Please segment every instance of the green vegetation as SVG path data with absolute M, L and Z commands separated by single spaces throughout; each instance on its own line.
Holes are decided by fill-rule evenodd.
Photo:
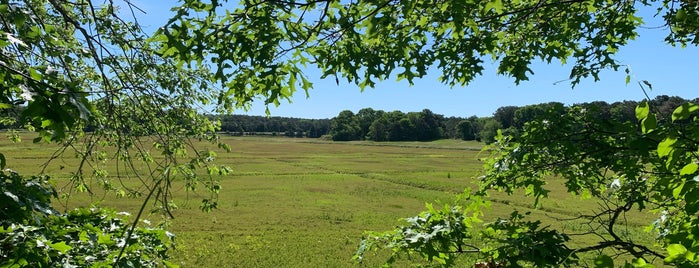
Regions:
M 570 77 L 573 86 L 588 76 L 597 79 L 601 69 L 623 67 L 615 58 L 618 48 L 638 36 L 636 29 L 645 25 L 639 13 L 656 13 L 667 25 L 666 43 L 683 46 L 699 44 L 699 4 L 693 0 L 622 1 L 600 0 L 544 1 L 515 0 L 471 1 L 240 1 L 181 1 L 166 24 L 147 34 L 138 23 L 137 8 L 131 1 L 95 3 L 89 0 L 0 1 L 0 109 L 21 113 L 17 119 L 3 115 L 0 122 L 35 132 L 34 142 L 53 142 L 63 146 L 47 156 L 54 163 L 66 162 L 65 171 L 41 167 L 21 173 L 2 171 L 3 217 L 0 241 L 2 266 L 72 266 L 87 261 L 102 265 L 167 264 L 168 236 L 149 233 L 148 227 L 127 227 L 107 209 L 56 214 L 52 212 L 50 176 L 68 180 L 71 190 L 143 198 L 135 217 L 138 221 L 147 207 L 172 216 L 178 189 L 201 198 L 198 207 L 207 212 L 220 207 L 221 177 L 232 169 L 216 163 L 215 149 L 229 150 L 216 134 L 221 124 L 204 114 L 230 113 L 237 108 L 247 108 L 255 98 L 276 106 L 300 89 L 308 93 L 312 87 L 305 69 L 319 69 L 323 78 L 345 79 L 363 89 L 385 79 L 405 79 L 410 83 L 437 68 L 442 82 L 450 86 L 467 85 L 492 62 L 499 73 L 513 78 L 515 83 L 528 79 L 533 61 L 572 63 Z M 410 252 L 426 261 L 448 266 L 471 248 L 488 257 L 490 262 L 518 266 L 570 266 L 593 262 L 596 267 L 646 267 L 658 259 L 683 268 L 699 265 L 699 204 L 696 175 L 699 171 L 697 103 L 663 106 L 648 101 L 637 104 L 633 114 L 639 125 L 615 118 L 598 118 L 585 112 L 595 107 L 563 107 L 557 103 L 514 111 L 510 128 L 492 118 L 481 125 L 494 139 L 478 189 L 464 192 L 458 206 L 430 207 L 393 232 L 367 234 L 357 257 L 363 260 L 367 249 L 391 248 L 389 263 Z M 515 211 L 481 229 L 475 227 L 489 198 L 499 199 L 493 190 L 533 197 L 532 205 L 544 205 L 554 192 L 567 192 L 601 202 L 602 211 L 581 214 L 588 222 L 586 232 L 599 239 L 578 247 L 585 237 L 571 234 L 565 226 L 546 226 Z M 342 140 L 373 136 L 379 140 L 408 140 L 403 131 L 415 131 L 428 117 L 409 115 L 396 121 L 402 132 L 390 132 L 381 127 L 394 121 L 386 120 L 366 133 L 367 121 L 344 120 L 335 130 Z M 658 250 L 652 242 L 637 238 L 627 215 L 633 209 L 660 213 L 656 225 Z M 377 176 L 369 178 L 422 189 L 441 188 L 410 177 Z M 403 169 L 433 165 L 431 158 L 421 158 L 418 165 L 405 158 L 395 162 Z M 0 155 L 0 169 L 14 167 L 19 160 L 6 158 L 10 150 L 4 147 Z M 251 248 L 260 249 L 269 243 L 258 234 L 249 233 Z M 276 155 L 281 161 L 254 163 L 257 170 L 272 169 L 275 163 L 294 159 Z M 343 223 L 351 216 L 329 214 L 320 218 Z M 419 140 L 434 140 L 437 127 L 429 127 Z M 497 242 L 486 246 L 469 244 L 466 238 Z M 347 165 L 331 174 L 356 176 Z M 96 255 L 84 243 L 106 247 Z M 52 236 L 66 228 L 79 235 Z M 303 170 L 305 165 L 288 166 L 287 173 Z M 290 259 L 305 260 L 315 256 L 307 253 Z M 96 219 L 114 219 L 108 228 Z M 375 163 L 363 163 L 379 171 L 385 168 Z M 153 245 L 156 251 L 133 254 Z M 652 83 L 637 81 L 643 91 Z M 582 252 L 597 255 L 587 259 Z M 562 191 L 551 190 L 561 184 Z M 122 236 L 111 235 L 116 229 Z
M 496 110 L 492 117 L 480 117 L 473 116 L 468 118 L 454 117 L 446 118 L 442 115 L 433 113 L 428 109 L 418 112 L 412 112 L 404 113 L 400 111 L 387 112 L 368 108 L 361 109 L 355 114 L 351 111 L 343 111 L 331 121 L 329 133 L 335 141 L 361 140 L 384 141 L 428 141 L 447 138 L 455 139 L 483 141 L 487 144 L 494 143 L 498 130 L 502 130 L 504 135 L 516 135 L 523 130 L 526 123 L 535 120 L 546 114 L 548 110 L 564 104 L 556 102 L 527 105 L 522 107 L 512 106 L 501 107 Z M 598 113 L 594 120 L 614 120 L 618 122 L 636 122 L 634 109 L 638 105 L 639 101 L 630 101 L 616 102 L 609 104 L 602 101 L 575 104 L 578 106 L 594 108 Z M 650 101 L 650 104 L 658 109 L 658 117 L 664 120 L 669 120 L 674 109 L 678 106 L 689 101 L 680 97 L 661 95 Z M 699 99 L 694 99 L 695 104 Z
M 442 203 L 454 202 L 457 194 L 474 185 L 476 177 L 482 173 L 480 143 L 452 140 L 440 140 L 432 142 L 397 142 L 385 143 L 367 142 L 335 143 L 321 140 L 256 137 L 224 137 L 223 141 L 234 149 L 233 153 L 220 155 L 220 161 L 235 167 L 232 175 L 218 178 L 225 192 L 220 196 L 218 209 L 203 215 L 186 191 L 175 191 L 173 199 L 179 208 L 171 212 L 175 217 L 167 228 L 176 235 L 172 262 L 183 266 L 290 267 L 353 267 L 352 258 L 364 231 L 391 228 L 402 223 L 397 219 L 407 217 L 424 207 L 427 201 L 439 209 Z M 581 232 L 584 221 L 558 221 L 579 216 L 581 211 L 597 208 L 597 203 L 568 195 L 560 180 L 551 180 L 551 199 L 543 200 L 541 208 L 532 210 L 532 200 L 522 196 L 494 195 L 492 207 L 487 212 L 486 221 L 508 216 L 513 209 L 531 213 L 533 217 L 553 226 Z M 28 171 L 43 163 L 56 147 L 49 144 L 11 144 L 6 141 L 1 146 L 8 149 L 7 156 L 12 168 L 19 171 Z M 116 198 L 115 194 L 100 192 L 90 196 L 84 193 L 56 201 L 71 208 L 94 202 L 123 211 L 137 212 L 142 202 L 137 198 Z M 642 230 L 654 219 L 649 215 L 630 213 L 629 232 L 643 241 L 652 241 L 652 235 Z M 60 167 L 72 162 L 61 162 L 46 167 L 57 177 L 57 187 L 62 191 L 70 191 L 69 172 Z M 364 260 L 366 266 L 375 267 L 384 262 L 387 254 L 367 255 Z M 468 265 L 486 257 L 481 254 L 464 255 L 456 261 Z M 145 217 L 154 225 L 164 219 L 157 213 Z M 590 235 L 576 243 L 594 242 L 594 236 Z M 184 186 L 182 181 L 174 181 L 172 187 L 177 190 Z M 137 185 L 134 181 L 124 181 L 128 184 Z
M 183 185 L 181 181 L 174 181 L 175 200 L 179 209 L 172 211 L 175 218 L 167 229 L 176 234 L 176 248 L 170 253 L 174 262 L 186 267 L 194 266 L 257 267 L 316 267 L 321 266 L 350 267 L 353 263 L 351 258 L 364 229 L 389 228 L 399 223 L 397 219 L 407 216 L 423 207 L 424 203 L 438 200 L 451 201 L 454 195 L 468 186 L 481 164 L 476 160 L 479 144 L 448 141 L 421 144 L 421 148 L 415 148 L 417 144 L 339 144 L 311 139 L 295 139 L 252 137 L 227 137 L 222 140 L 234 148 L 234 153 L 220 155 L 220 162 L 235 164 L 234 175 L 221 177 L 220 182 L 225 191 L 219 198 L 219 208 L 208 213 L 202 213 L 195 202 L 196 197 L 179 190 Z M 12 169 L 26 172 L 43 163 L 57 147 L 49 144 L 9 144 L 4 141 L 3 148 L 15 148 L 6 153 Z M 93 201 L 105 206 L 136 213 L 143 200 L 136 198 L 116 198 L 112 193 L 96 193 L 91 197 L 85 194 L 78 194 L 69 199 L 59 199 L 59 203 L 68 202 L 69 207 L 83 206 Z M 52 164 L 48 168 L 55 176 L 58 189 L 70 192 L 69 172 L 59 166 L 72 164 L 64 162 Z M 159 213 L 147 217 L 154 225 L 161 220 Z M 113 172 L 113 166 L 107 170 Z
M 697 197 L 697 134 L 699 130 L 699 103 L 687 103 L 680 105 L 665 119 L 649 102 L 641 102 L 634 111 L 641 124 L 599 118 L 601 114 L 598 105 L 565 107 L 561 105 L 550 105 L 531 121 L 525 123 L 521 134 L 498 135 L 495 143 L 486 150 L 490 153 L 485 162 L 486 172 L 478 181 L 478 190 L 460 195 L 467 205 L 458 204 L 438 209 L 431 208 L 394 230 L 381 233 L 369 232 L 358 252 L 357 258 L 361 259 L 369 249 L 392 248 L 392 254 L 386 263 L 391 264 L 400 256 L 417 254 L 427 261 L 449 266 L 462 255 L 475 252 L 489 256 L 483 259 L 493 265 L 550 267 L 563 266 L 570 267 L 581 266 L 612 267 L 616 264 L 626 267 L 652 267 L 656 265 L 669 264 L 685 267 L 695 267 L 695 236 L 699 231 L 695 223 L 699 205 Z M 561 200 L 558 194 L 563 192 L 596 203 L 598 207 L 570 206 L 578 213 L 577 217 L 558 220 L 564 222 L 581 221 L 576 228 L 552 225 L 534 215 L 515 210 L 509 216 L 498 219 L 480 229 L 471 223 L 482 220 L 482 208 L 497 198 L 496 193 L 533 198 L 530 205 L 546 207 L 542 202 Z M 645 231 L 650 237 L 639 237 L 641 227 L 631 222 L 639 220 L 637 212 L 643 217 L 652 214 L 655 219 L 647 219 Z M 580 239 L 587 234 L 593 239 Z

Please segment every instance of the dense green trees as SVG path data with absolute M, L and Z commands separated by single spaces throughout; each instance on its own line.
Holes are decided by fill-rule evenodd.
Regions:
M 233 135 L 282 135 L 292 137 L 301 137 L 318 138 L 329 133 L 331 119 L 304 119 L 296 118 L 274 117 L 239 115 L 218 115 L 213 117 L 217 118 L 221 123 L 220 131 L 226 132 Z
M 370 139 L 368 137 L 372 124 L 379 118 L 383 117 L 385 112 L 380 110 L 375 110 L 371 108 L 363 108 L 358 111 L 356 115 L 357 121 L 359 125 L 360 129 L 359 135 L 360 139 Z
M 457 137 L 463 140 L 475 140 L 476 138 L 473 125 L 471 121 L 467 120 L 461 120 L 455 127 L 457 131 Z
M 414 112 L 404 113 L 399 111 L 387 112 L 379 110 L 377 111 L 370 108 L 363 108 L 356 115 L 350 111 L 343 111 L 336 117 L 332 119 L 332 125 L 330 132 L 334 140 L 338 141 L 361 140 L 386 141 L 428 141 L 446 138 L 444 128 L 444 117 L 434 113 L 428 109 L 418 112 Z
M 550 103 L 534 104 L 520 107 L 514 106 L 507 106 L 498 108 L 493 115 L 493 119 L 497 121 L 503 129 L 513 127 L 517 130 L 522 130 L 526 123 L 536 120 L 545 115 L 551 110 L 560 110 L 561 103 L 552 102 Z M 619 122 L 632 122 L 636 121 L 635 112 L 636 107 L 640 101 L 626 100 L 609 104 L 609 103 L 601 101 L 576 104 L 579 106 L 595 110 L 595 120 L 613 120 Z M 691 101 L 696 102 L 696 100 L 688 100 L 675 96 L 660 95 L 650 100 L 650 104 L 658 110 L 659 120 L 669 120 L 673 110 L 681 104 Z
M 333 119 L 331 126 L 330 132 L 333 137 L 333 140 L 340 141 L 360 140 L 361 130 L 358 120 L 353 112 L 348 110 L 340 112 L 338 116 Z

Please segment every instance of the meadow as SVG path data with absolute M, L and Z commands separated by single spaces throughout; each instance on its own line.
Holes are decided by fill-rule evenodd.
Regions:
M 310 139 L 259 137 L 223 137 L 233 150 L 229 153 L 219 153 L 219 161 L 233 167 L 233 174 L 218 178 L 222 186 L 218 209 L 208 213 L 198 210 L 200 195 L 175 189 L 175 200 L 178 206 L 168 229 L 176 235 L 177 248 L 171 253 L 175 262 L 185 267 L 357 267 L 352 257 L 365 230 L 381 231 L 391 229 L 402 223 L 399 219 L 413 216 L 424 209 L 425 203 L 449 203 L 467 187 L 475 187 L 473 180 L 481 174 L 482 164 L 478 159 L 486 154 L 479 152 L 483 144 L 453 140 L 443 140 L 430 142 L 379 143 L 375 142 L 332 142 Z M 532 209 L 533 200 L 517 195 L 496 194 L 492 196 L 493 205 L 486 215 L 485 220 L 505 217 L 514 209 L 526 212 L 554 227 L 572 231 L 580 229 L 584 222 L 558 220 L 578 216 L 580 212 L 594 210 L 599 205 L 593 200 L 581 200 L 565 192 L 560 181 L 552 178 L 549 184 L 552 191 L 550 199 L 544 201 L 541 208 Z M 29 140 L 15 145 L 3 140 L 1 149 L 8 159 L 8 167 L 23 172 L 34 172 L 56 149 L 55 145 L 33 144 Z M 133 213 L 138 210 L 142 200 L 99 195 L 91 196 L 74 196 L 69 206 L 87 206 L 94 203 Z M 626 231 L 642 240 L 651 239 L 642 229 L 654 219 L 651 215 L 634 215 Z M 58 186 L 68 175 L 70 160 L 56 160 L 46 170 L 56 175 Z M 370 256 L 362 266 L 376 267 L 386 260 L 387 251 Z M 465 256 L 461 261 L 465 264 L 472 263 L 479 256 Z M 594 241 L 594 236 L 575 238 L 582 242 Z M 149 215 L 150 221 L 159 221 L 159 215 Z

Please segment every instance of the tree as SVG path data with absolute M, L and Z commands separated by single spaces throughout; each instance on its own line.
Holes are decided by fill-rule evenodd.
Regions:
M 456 127 L 459 131 L 459 135 L 462 140 L 475 140 L 476 136 L 473 130 L 473 128 L 472 124 L 470 120 L 463 120 L 458 123 Z
M 373 141 L 379 141 L 377 142 L 385 141 L 389 141 L 389 125 L 392 123 L 387 120 L 389 119 L 385 116 L 380 117 L 373 122 L 370 127 L 367 136 L 367 138 Z
M 396 76 L 412 83 L 413 79 L 425 76 L 431 66 L 436 66 L 442 74 L 442 82 L 451 85 L 465 85 L 482 72 L 486 59 L 495 59 L 498 73 L 513 77 L 516 83 L 526 79 L 531 73 L 529 66 L 534 60 L 574 62 L 570 75 L 574 84 L 589 76 L 597 79 L 600 70 L 621 66 L 613 59 L 618 48 L 637 36 L 636 30 L 643 22 L 637 14 L 640 9 L 656 9 L 648 5 L 655 4 L 671 29 L 666 40 L 672 44 L 697 45 L 694 1 L 663 0 L 625 1 L 576 0 L 566 1 L 475 1 L 432 3 L 413 0 L 396 1 L 365 1 L 348 3 L 332 1 L 244 1 L 236 5 L 221 1 L 186 1 L 177 8 L 177 12 L 157 34 L 157 41 L 162 42 L 159 52 L 181 60 L 183 64 L 211 68 L 215 79 L 229 89 L 227 96 L 242 102 L 259 95 L 268 103 L 277 103 L 278 99 L 288 98 L 299 85 L 305 92 L 311 88 L 300 67 L 309 63 L 321 70 L 324 77 L 344 78 L 362 87 L 373 86 L 376 81 Z
M 584 109 L 589 110 L 588 112 L 592 113 L 597 115 L 595 119 L 598 120 L 609 120 L 611 119 L 611 115 L 610 111 L 611 105 L 606 102 L 602 101 L 592 101 L 594 102 L 578 104 L 578 106 L 580 106 Z
M 620 122 L 632 122 L 636 120 L 635 115 L 635 107 L 639 104 L 635 101 L 624 101 L 622 102 L 616 102 L 611 105 L 610 110 L 610 114 L 613 120 Z
M 661 95 L 650 101 L 650 106 L 655 107 L 658 114 L 658 120 L 665 121 L 672 121 L 672 114 L 675 108 L 678 107 L 684 103 L 689 102 L 682 98 L 675 96 L 671 97 L 666 95 Z
M 360 138 L 361 130 L 359 124 L 355 115 L 352 111 L 346 110 L 340 112 L 337 117 L 333 118 L 331 125 L 330 132 L 334 141 L 344 141 L 359 140 Z
M 427 141 L 436 140 L 442 138 L 444 131 L 443 115 L 434 114 L 431 110 L 427 109 L 423 109 L 420 113 L 420 119 L 425 125 L 423 132 L 423 134 L 418 136 L 417 139 L 419 141 Z
M 536 120 L 540 119 L 544 115 L 548 114 L 552 109 L 560 111 L 563 107 L 563 103 L 554 102 L 546 103 L 523 106 L 517 109 L 514 113 L 513 122 L 513 126 L 517 129 L 522 129 L 526 123 Z
M 480 142 L 481 141 L 487 144 L 490 144 L 495 141 L 495 137 L 496 137 L 498 132 L 502 127 L 499 122 L 494 119 L 490 117 L 480 119 L 482 127 L 479 133 Z
M 500 107 L 494 112 L 493 117 L 496 120 L 501 124 L 503 128 L 508 128 L 514 125 L 515 112 L 520 108 L 516 106 L 503 106 L 505 107 Z
M 363 108 L 357 112 L 356 116 L 361 130 L 360 133 L 360 139 L 366 139 L 368 134 L 370 130 L 370 127 L 374 121 L 383 115 L 384 111 L 377 111 L 371 108 Z
M 400 122 L 401 120 L 405 119 L 406 114 L 400 111 L 395 110 L 397 111 L 387 112 L 385 115 L 389 124 L 388 133 L 388 141 L 400 141 L 404 140 L 405 133 L 404 126 L 409 126 L 410 122 L 406 119 L 402 125 Z

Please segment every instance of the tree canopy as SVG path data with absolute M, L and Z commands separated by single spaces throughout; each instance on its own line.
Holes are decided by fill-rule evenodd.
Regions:
M 483 72 L 486 62 L 495 62 L 498 73 L 513 77 L 516 84 L 533 74 L 529 66 L 536 61 L 573 62 L 570 76 L 573 86 L 586 76 L 597 80 L 600 70 L 621 67 L 614 57 L 619 48 L 637 36 L 637 29 L 643 25 L 639 12 L 649 10 L 665 20 L 668 45 L 699 45 L 699 2 L 691 0 L 623 1 L 601 0 L 562 0 L 420 1 L 416 0 L 296 1 L 210 1 L 188 0 L 179 2 L 168 22 L 153 33 L 146 33 L 137 22 L 143 12 L 130 1 L 50 0 L 0 0 L 0 109 L 22 111 L 18 124 L 39 133 L 35 141 L 61 142 L 81 160 L 71 179 L 76 189 L 88 191 L 86 180 L 95 180 L 106 189 L 119 195 L 146 196 L 146 200 L 158 200 L 164 212 L 169 209 L 169 181 L 177 177 L 186 180 L 190 190 L 202 185 L 212 194 L 201 202 L 204 210 L 216 208 L 215 197 L 220 188 L 210 175 L 228 173 L 228 168 L 214 165 L 215 153 L 192 147 L 187 138 L 207 140 L 224 148 L 215 134 L 220 124 L 203 115 L 203 111 L 228 113 L 259 98 L 269 105 L 278 105 L 300 89 L 308 93 L 312 86 L 304 69 L 317 67 L 325 78 L 344 79 L 363 88 L 385 79 L 405 79 L 411 82 L 436 68 L 442 82 L 453 87 L 467 84 Z M 499 189 L 525 187 L 538 197 L 545 197 L 542 174 L 518 163 L 542 164 L 560 158 L 578 162 L 548 172 L 569 177 L 572 193 L 584 188 L 593 194 L 612 177 L 598 176 L 597 171 L 607 169 L 618 174 L 622 191 L 615 192 L 622 205 L 610 210 L 613 217 L 633 204 L 667 208 L 669 219 L 661 223 L 668 231 L 662 243 L 667 263 L 690 266 L 696 264 L 696 204 L 694 190 L 696 167 L 696 104 L 686 103 L 673 111 L 671 121 L 658 119 L 654 105 L 644 102 L 634 110 L 641 127 L 596 125 L 559 109 L 559 119 L 546 121 L 569 130 L 556 137 L 549 124 L 525 124 L 518 141 L 499 138 L 491 164 L 517 160 L 502 171 L 523 180 L 502 180 L 500 173 L 490 172 L 484 180 Z M 22 226 L 34 225 L 49 231 L 51 213 L 36 211 L 38 218 L 15 214 L 12 222 L 3 222 L 3 248 L 21 248 L 37 253 L 44 247 L 13 247 Z M 618 149 L 603 155 L 595 151 L 566 158 L 577 134 L 587 123 L 601 131 L 585 138 Z M 634 265 L 644 265 L 644 254 L 654 254 L 613 235 L 609 246 L 620 247 L 636 258 Z M 19 253 L 2 251 L 13 265 L 56 265 L 56 259 L 39 257 L 28 261 Z M 110 178 L 139 177 L 145 187 L 134 189 L 117 186 Z M 21 203 L 14 192 L 22 192 L 26 184 L 2 184 L 8 202 Z M 96 164 L 109 160 L 125 169 L 121 175 L 109 176 Z M 62 254 L 79 247 L 65 245 L 71 241 L 51 241 L 48 245 Z M 130 163 L 142 160 L 149 178 L 143 179 Z M 511 222 L 545 232 L 513 213 Z M 356 135 L 371 135 L 364 122 L 356 124 Z M 1 173 L 6 183 L 23 176 L 8 171 Z M 589 182 L 570 172 L 577 171 L 590 172 Z M 509 230 L 510 225 L 492 225 L 494 232 Z M 545 263 L 566 263 L 559 254 Z M 559 236 L 551 245 L 558 246 L 566 239 Z M 106 147 L 116 148 L 113 155 L 105 155 Z M 125 245 L 113 263 L 121 262 Z M 0 169 L 8 165 L 0 153 Z M 608 158 L 610 154 L 622 157 L 616 162 Z M 47 204 L 42 196 L 33 201 Z M 541 260 L 523 259 L 539 265 Z M 606 263 L 608 257 L 600 257 L 600 263 Z M 535 139 L 552 138 L 543 143 Z M 449 221 L 464 219 L 452 216 Z
M 614 56 L 620 47 L 637 36 L 636 30 L 644 24 L 639 14 L 642 10 L 660 16 L 665 20 L 668 31 L 666 41 L 673 45 L 697 45 L 698 41 L 694 17 L 697 7 L 693 1 L 610 1 L 604 0 L 536 1 L 521 0 L 509 1 L 440 1 L 435 3 L 413 0 L 378 0 L 374 1 L 242 1 L 234 4 L 226 1 L 185 1 L 174 16 L 158 33 L 163 44 L 159 53 L 178 58 L 182 64 L 212 68 L 214 79 L 229 89 L 226 95 L 243 103 L 259 94 L 270 104 L 292 95 L 297 86 L 306 91 L 312 88 L 303 72 L 305 66 L 319 68 L 325 77 L 343 78 L 362 87 L 373 86 L 376 81 L 392 78 L 412 80 L 426 75 L 429 69 L 438 68 L 443 82 L 451 86 L 465 85 L 482 72 L 486 62 L 495 61 L 498 73 L 513 77 L 517 83 L 528 78 L 532 61 L 574 61 L 570 76 L 574 85 L 582 78 L 591 76 L 597 79 L 600 70 L 620 67 Z

